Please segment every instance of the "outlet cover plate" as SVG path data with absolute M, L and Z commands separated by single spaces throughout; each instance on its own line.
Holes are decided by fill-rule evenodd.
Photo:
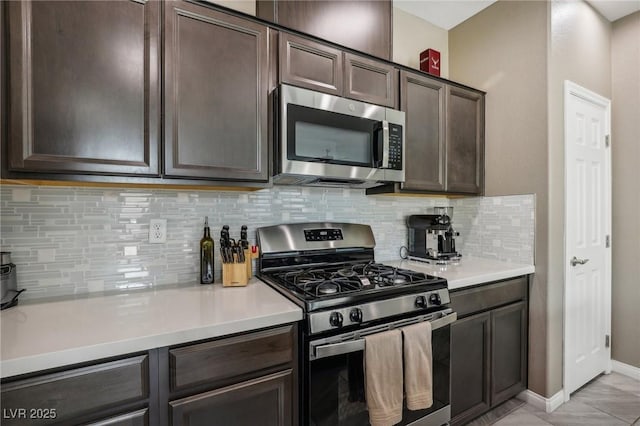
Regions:
M 166 243 L 167 231 L 167 219 L 151 219 L 149 229 L 149 243 L 154 244 Z

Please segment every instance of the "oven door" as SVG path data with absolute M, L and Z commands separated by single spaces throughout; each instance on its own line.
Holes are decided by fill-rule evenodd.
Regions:
M 369 335 L 400 327 L 422 321 L 432 321 L 432 344 L 433 404 L 429 409 L 410 411 L 404 405 L 401 425 L 440 426 L 449 422 L 450 418 L 450 324 L 456 320 L 456 315 L 450 308 L 439 312 L 398 321 L 349 333 L 309 342 L 309 362 L 308 383 L 306 387 L 308 398 L 307 420 L 309 425 L 317 425 L 364 426 L 370 424 L 365 398 L 363 358 L 365 345 L 363 337 Z

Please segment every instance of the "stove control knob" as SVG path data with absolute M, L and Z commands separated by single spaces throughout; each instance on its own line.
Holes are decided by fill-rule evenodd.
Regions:
M 429 296 L 429 303 L 432 305 L 438 306 L 441 305 L 442 302 L 439 294 L 438 293 L 434 293 Z
M 331 326 L 336 327 L 342 327 L 343 323 L 343 317 L 341 313 L 339 312 L 332 312 L 330 315 L 329 321 Z
M 417 296 L 415 300 L 415 306 L 422 309 L 427 308 L 427 301 L 425 297 L 425 296 L 420 295 L 422 296 Z
M 350 311 L 350 315 L 349 315 L 351 322 L 358 323 L 362 323 L 363 319 L 363 315 L 362 310 L 358 308 L 355 308 Z

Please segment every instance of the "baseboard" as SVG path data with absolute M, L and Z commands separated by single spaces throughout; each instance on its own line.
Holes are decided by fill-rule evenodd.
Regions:
M 613 371 L 624 375 L 632 378 L 636 380 L 640 380 L 640 368 L 614 360 L 611 360 L 612 366 Z
M 517 398 L 522 400 L 540 410 L 550 413 L 559 407 L 564 403 L 564 392 L 565 391 L 561 390 L 555 394 L 550 398 L 546 398 L 528 389 L 517 395 Z

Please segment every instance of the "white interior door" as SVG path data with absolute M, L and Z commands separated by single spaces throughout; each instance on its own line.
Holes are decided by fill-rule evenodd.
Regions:
M 564 349 L 565 363 L 564 385 L 565 399 L 573 392 L 601 373 L 610 370 L 610 347 L 609 343 L 611 310 L 610 223 L 611 202 L 610 109 L 610 101 L 573 83 L 565 81 L 565 216 L 566 231 L 565 240 L 565 345 Z

